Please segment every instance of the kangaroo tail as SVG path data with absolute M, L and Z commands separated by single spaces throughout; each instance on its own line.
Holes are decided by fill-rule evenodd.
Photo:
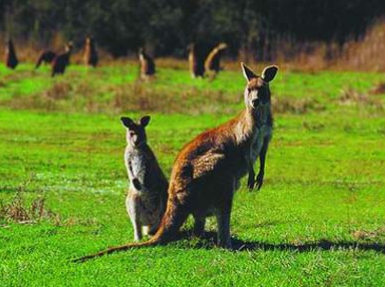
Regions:
M 144 247 L 149 246 L 153 246 L 158 244 L 158 241 L 153 239 L 152 237 L 149 241 L 138 243 L 130 243 L 119 246 L 112 247 L 94 254 L 84 256 L 73 260 L 71 261 L 77 263 L 82 262 L 105 255 L 120 251 L 124 251 L 133 248 Z
M 167 209 L 163 217 L 158 230 L 156 234 L 152 238 L 145 242 L 139 242 L 125 244 L 120 246 L 112 247 L 94 254 L 85 256 L 71 261 L 74 262 L 83 262 L 90 259 L 102 256 L 108 254 L 120 251 L 124 251 L 129 249 L 136 248 L 152 246 L 165 244 L 172 240 L 179 230 L 179 229 L 187 218 L 188 214 L 182 206 L 178 206 L 170 201 L 168 201 Z

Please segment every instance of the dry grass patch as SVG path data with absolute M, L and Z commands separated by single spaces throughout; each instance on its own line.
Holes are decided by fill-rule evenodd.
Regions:
M 44 91 L 42 95 L 47 98 L 50 99 L 56 100 L 65 99 L 69 98 L 69 95 L 72 89 L 72 87 L 69 83 L 63 82 L 57 82 L 59 83 L 55 83 L 52 87 L 51 86 L 48 90 Z
M 295 114 L 304 114 L 308 112 L 315 111 L 321 111 L 326 108 L 316 100 L 309 98 L 302 98 L 298 99 L 285 96 L 280 98 L 274 98 L 272 101 L 272 109 L 275 114 L 284 114 L 288 113 Z
M 29 203 L 25 200 L 25 193 L 28 186 L 32 181 L 35 175 L 31 175 L 26 181 L 21 183 L 18 188 L 14 196 L 9 203 L 5 203 L 4 201 L 0 201 L 0 222 L 12 222 L 20 224 L 32 224 L 37 223 L 43 220 L 50 220 L 57 224 L 60 222 L 60 217 L 46 206 L 44 197 L 40 196 L 34 199 Z
M 369 93 L 373 95 L 376 95 L 385 94 L 385 82 L 383 82 L 376 85 L 376 86 L 371 89 Z
M 135 110 L 135 111 L 158 112 L 170 114 L 173 113 L 181 113 L 194 115 L 212 112 L 216 113 L 220 112 L 224 112 L 228 109 L 227 105 L 238 103 L 238 99 L 225 94 L 221 91 L 200 90 L 196 88 L 187 88 L 184 90 L 170 90 L 154 88 L 153 86 L 139 81 L 135 82 L 136 83 L 114 87 L 113 91 L 114 95 L 111 104 L 117 112 L 121 112 Z
M 45 199 L 40 197 L 34 200 L 29 204 L 26 203 L 21 193 L 18 193 L 12 200 L 10 203 L 6 204 L 4 202 L 0 202 L 0 220 L 2 221 L 19 223 L 20 224 L 33 224 L 41 221 L 45 219 L 53 220 L 57 225 L 59 222 L 59 216 L 46 207 L 45 203 Z
M 372 89 L 371 93 L 362 93 L 352 88 L 346 88 L 341 91 L 339 98 L 339 104 L 342 105 L 349 105 L 347 106 L 354 105 L 365 105 L 372 106 L 379 109 L 383 110 L 385 109 L 385 105 L 384 100 L 374 96 L 380 94 L 381 89 L 382 89 L 380 85 Z

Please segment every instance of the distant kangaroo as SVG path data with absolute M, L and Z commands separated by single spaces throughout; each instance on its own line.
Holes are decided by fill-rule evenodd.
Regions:
M 11 69 L 15 69 L 19 62 L 17 58 L 13 42 L 10 38 L 7 42 L 6 48 L 5 51 L 5 63 L 7 67 Z
M 132 243 L 110 248 L 104 251 L 75 260 L 82 261 L 99 256 L 121 250 L 125 250 L 136 247 L 149 246 L 164 244 L 172 240 L 191 213 L 195 218 L 194 233 L 200 235 L 204 230 L 206 216 L 215 215 L 217 219 L 218 231 L 218 244 L 227 248 L 231 248 L 230 231 L 230 219 L 234 192 L 238 189 L 240 179 L 248 173 L 248 187 L 251 189 L 255 187 L 260 188 L 263 182 L 265 159 L 269 141 L 271 137 L 272 128 L 271 101 L 269 83 L 275 76 L 278 70 L 277 66 L 270 66 L 264 69 L 261 76 L 258 76 L 242 63 L 243 74 L 248 81 L 244 94 L 246 108 L 237 116 L 228 122 L 201 134 L 187 144 L 179 154 L 174 164 L 169 185 L 167 208 L 157 232 L 149 241 L 138 243 Z M 260 158 L 260 172 L 255 179 L 254 164 L 258 157 Z
M 220 62 L 222 51 L 223 51 L 228 47 L 225 43 L 221 43 L 218 45 L 210 52 L 205 61 L 205 73 L 212 78 L 214 78 L 221 69 Z
M 72 42 L 69 42 L 65 47 L 65 53 L 63 53 L 55 57 L 52 63 L 52 77 L 53 77 L 58 74 L 64 74 L 66 68 L 70 63 L 70 58 L 73 47 L 73 46 Z
M 143 79 L 147 79 L 155 74 L 156 70 L 155 69 L 155 64 L 152 58 L 146 53 L 145 53 L 143 48 L 140 48 L 139 51 L 138 55 L 140 64 L 140 78 Z
M 49 64 L 51 64 L 57 55 L 56 54 L 56 53 L 50 50 L 43 50 L 40 55 L 36 64 L 35 69 L 38 69 L 42 63 Z
M 98 55 L 94 39 L 91 37 L 87 37 L 85 41 L 84 56 L 84 60 L 85 64 L 94 67 L 96 67 L 98 63 Z
M 201 77 L 203 77 L 205 69 L 204 68 L 203 58 L 200 57 L 197 45 L 195 43 L 191 43 L 188 47 L 189 54 L 188 56 L 189 66 L 189 70 L 191 74 L 192 78 Z
M 130 182 L 126 203 L 127 211 L 133 224 L 134 232 L 134 240 L 137 241 L 142 238 L 142 227 L 146 227 L 146 233 L 150 235 L 155 234 L 159 225 L 166 208 L 168 183 L 159 165 L 153 152 L 147 143 L 147 138 L 145 128 L 148 124 L 150 120 L 150 116 L 145 116 L 140 119 L 139 123 L 136 123 L 131 119 L 127 117 L 122 117 L 121 120 L 123 124 L 127 129 L 126 137 L 127 141 L 124 158 Z

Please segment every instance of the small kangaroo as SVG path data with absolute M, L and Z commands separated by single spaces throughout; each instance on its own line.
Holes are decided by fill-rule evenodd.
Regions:
M 84 56 L 84 60 L 85 64 L 89 66 L 96 67 L 98 63 L 98 55 L 94 39 L 93 38 L 93 37 L 88 36 L 85 41 Z
M 19 62 L 17 58 L 16 53 L 13 42 L 10 38 L 7 42 L 6 48 L 5 51 L 5 63 L 7 67 L 11 69 L 15 69 Z
M 143 48 L 140 48 L 138 54 L 140 66 L 140 78 L 144 80 L 148 79 L 153 76 L 155 75 L 156 71 L 155 67 L 155 63 L 153 59 L 146 53 L 145 52 Z
M 51 76 L 53 77 L 58 74 L 64 74 L 66 68 L 70 63 L 70 57 L 72 52 L 73 46 L 72 42 L 69 42 L 65 47 L 65 52 L 55 57 L 52 62 L 52 72 Z
M 173 239 L 189 215 L 193 215 L 195 220 L 194 233 L 200 235 L 204 230 L 206 217 L 210 215 L 216 215 L 218 230 L 218 244 L 222 247 L 231 248 L 230 231 L 230 221 L 233 197 L 234 192 L 239 188 L 239 180 L 248 173 L 248 186 L 251 190 L 256 186 L 259 190 L 262 185 L 264 176 L 265 158 L 272 131 L 271 99 L 270 95 L 269 82 L 273 80 L 278 70 L 277 66 L 269 66 L 264 69 L 261 76 L 257 75 L 242 62 L 242 68 L 247 84 L 244 92 L 245 110 L 229 121 L 217 127 L 200 134 L 185 146 L 176 158 L 172 171 L 168 193 L 167 207 L 158 230 L 154 236 L 146 242 L 125 244 L 121 246 L 113 247 L 95 254 L 83 257 L 74 261 L 81 261 L 118 251 L 137 247 L 150 246 L 167 243 Z M 260 160 L 260 173 L 255 178 L 254 165 L 258 157 Z
M 145 227 L 144 233 L 151 235 L 155 234 L 159 225 L 166 208 L 168 183 L 158 163 L 154 154 L 148 145 L 145 129 L 151 119 L 148 115 L 140 119 L 139 123 L 135 123 L 132 119 L 125 117 L 120 118 L 127 131 L 126 135 L 127 143 L 124 157 L 130 183 L 128 194 L 126 201 L 126 207 L 134 229 L 134 241 L 142 240 L 143 231 L 141 227 Z

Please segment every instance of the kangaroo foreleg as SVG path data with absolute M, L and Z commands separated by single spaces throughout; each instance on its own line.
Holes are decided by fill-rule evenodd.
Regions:
M 249 190 L 253 190 L 255 183 L 255 174 L 253 165 L 250 160 L 248 164 L 249 166 L 248 176 L 248 180 L 247 187 L 248 185 Z
M 262 186 L 264 177 L 265 165 L 266 156 L 270 139 L 269 135 L 268 137 L 267 135 L 264 139 L 263 145 L 259 155 L 260 159 L 260 170 L 255 180 L 255 187 L 258 189 L 256 190 L 260 190 L 261 186 Z

